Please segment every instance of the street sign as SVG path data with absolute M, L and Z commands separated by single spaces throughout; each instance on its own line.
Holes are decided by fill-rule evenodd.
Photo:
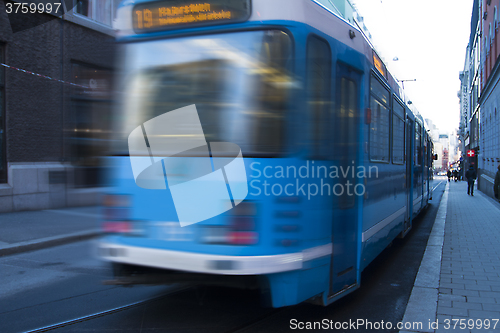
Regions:
M 475 155 L 475 151 L 473 150 L 468 150 L 467 152 L 467 156 L 472 157 L 476 156 Z

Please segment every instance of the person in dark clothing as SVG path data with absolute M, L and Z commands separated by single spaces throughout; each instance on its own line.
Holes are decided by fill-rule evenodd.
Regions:
M 453 172 L 453 176 L 456 183 L 458 180 L 458 171 L 456 168 Z
M 450 183 L 450 181 L 452 174 L 450 170 L 448 170 L 447 173 L 448 180 Z
M 500 163 L 498 166 L 498 170 L 495 177 L 494 184 L 494 190 L 495 198 L 497 198 L 500 202 Z
M 477 177 L 477 174 L 472 165 L 471 165 L 469 169 L 468 171 L 467 169 L 465 176 L 467 180 L 468 184 L 468 189 L 467 194 L 469 194 L 473 196 L 474 184 L 475 181 Z

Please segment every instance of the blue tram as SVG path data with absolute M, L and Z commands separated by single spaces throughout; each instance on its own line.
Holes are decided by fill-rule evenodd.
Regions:
M 189 282 L 260 288 L 268 293 L 273 307 L 282 307 L 305 301 L 326 305 L 359 288 L 362 270 L 397 237 L 404 237 L 411 228 L 413 219 L 427 204 L 432 194 L 430 189 L 432 146 L 424 120 L 413 107 L 405 103 L 406 97 L 375 51 L 357 28 L 313 0 L 255 0 L 154 1 L 129 0 L 122 2 L 118 12 L 119 43 L 121 48 L 118 103 L 113 154 L 106 159 L 113 188 L 105 198 L 104 234 L 99 244 L 99 254 L 113 265 L 117 284 Z M 219 204 L 227 208 L 193 223 L 185 223 L 183 216 L 192 216 L 219 205 L 217 197 L 199 186 L 191 195 L 198 204 L 183 206 L 181 215 L 171 181 L 192 171 L 186 162 L 200 159 L 197 154 L 183 154 L 183 161 L 170 168 L 160 154 L 156 155 L 156 140 L 195 138 L 199 133 L 167 121 L 150 133 L 150 123 L 169 112 L 194 105 L 206 142 L 229 142 L 239 147 L 245 179 L 243 197 L 227 183 L 230 171 L 223 174 L 231 199 Z M 143 186 L 137 182 L 137 166 L 131 159 L 134 142 L 143 147 L 144 155 L 139 162 L 155 166 L 148 176 L 156 181 Z

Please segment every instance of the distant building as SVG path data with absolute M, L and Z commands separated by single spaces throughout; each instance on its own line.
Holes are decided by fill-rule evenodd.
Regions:
M 433 143 L 433 153 L 438 155 L 437 156 L 437 160 L 433 161 L 433 165 L 434 171 L 435 173 L 439 172 L 443 170 L 443 144 L 439 141 L 440 137 L 439 133 L 439 129 L 436 127 L 431 119 L 425 119 L 426 122 L 428 126 L 430 132 L 430 136 Z
M 435 160 L 433 164 L 435 172 L 439 172 L 447 169 L 446 163 L 443 162 L 444 156 L 444 152 L 443 145 L 439 142 L 435 142 L 434 145 L 434 153 L 437 154 L 437 160 Z
M 443 148 L 442 165 L 442 170 L 447 171 L 449 168 L 449 153 L 448 149 L 444 148 Z
M 96 158 L 100 153 L 102 140 L 109 126 L 111 79 L 114 63 L 114 32 L 111 26 L 119 0 L 66 0 L 62 3 L 70 7 L 62 18 L 47 14 L 31 14 L 22 16 L 23 24 L 32 28 L 16 31 L 12 31 L 10 18 L 4 10 L 0 11 L 0 70 L 0 212 L 51 208 L 69 206 L 96 204 L 99 198 L 99 179 L 102 173 Z M 5 8 L 6 0 L 0 0 L 0 8 Z
M 463 169 L 468 169 L 469 163 L 474 163 L 477 167 L 477 162 L 476 158 L 467 158 L 463 155 L 466 151 L 471 149 L 479 151 L 479 106 L 478 99 L 481 92 L 481 57 L 482 53 L 481 46 L 481 22 L 482 0 L 474 0 L 471 17 L 469 41 L 465 53 L 464 69 L 460 72 L 459 76 L 461 83 L 460 89 L 457 95 L 460 101 L 460 121 L 459 125 L 458 138 L 461 145 L 460 150 L 464 159 Z
M 459 160 L 461 156 L 461 150 L 459 146 L 459 142 L 458 137 L 457 130 L 453 130 L 450 135 L 449 137 L 450 147 L 450 160 L 454 162 Z
M 433 142 L 438 142 L 439 138 L 439 130 L 436 126 L 431 119 L 425 119 L 425 120 L 428 125 L 430 131 L 430 135 Z

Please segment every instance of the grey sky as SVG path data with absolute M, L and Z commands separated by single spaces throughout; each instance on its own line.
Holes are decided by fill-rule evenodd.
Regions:
M 430 118 L 440 130 L 450 132 L 459 126 L 459 100 L 456 94 L 460 88 L 459 73 L 464 67 L 465 53 L 470 31 L 470 21 L 472 10 L 473 0 L 456 0 L 452 1 L 432 0 L 352 0 L 365 20 L 365 24 L 371 33 L 377 50 L 381 55 L 390 71 L 400 80 L 416 79 L 416 82 L 405 82 L 405 91 L 424 118 Z M 399 61 L 393 61 L 394 57 L 398 57 Z

